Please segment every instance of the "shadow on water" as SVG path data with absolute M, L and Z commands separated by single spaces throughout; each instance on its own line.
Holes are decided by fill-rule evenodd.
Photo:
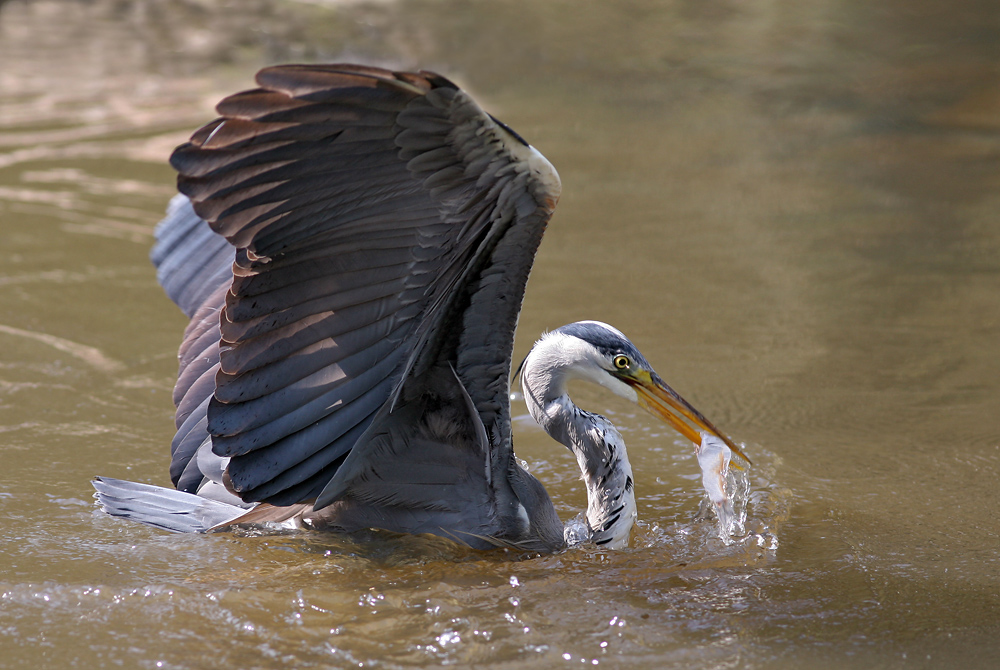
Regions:
M 995 667 L 1000 658 L 998 487 L 1000 277 L 1000 16 L 991 2 L 705 2 L 507 3 L 97 0 L 0 1 L 0 363 L 0 514 L 0 627 L 5 667 L 404 667 L 560 667 Z M 466 86 L 492 111 L 544 152 L 559 169 L 565 188 L 529 285 L 514 358 L 523 357 L 536 334 L 576 319 L 597 318 L 621 327 L 672 385 L 741 443 L 754 459 L 747 526 L 753 540 L 724 546 L 702 513 L 699 466 L 689 446 L 631 407 L 590 388 L 573 389 L 575 400 L 620 425 L 635 469 L 640 522 L 626 551 L 582 547 L 545 557 L 472 552 L 435 539 L 294 534 L 179 536 L 109 518 L 94 510 L 88 480 L 98 473 L 164 485 L 174 418 L 170 397 L 183 318 L 162 295 L 147 259 L 153 228 L 174 190 L 168 152 L 211 116 L 218 98 L 251 85 L 253 71 L 268 63 L 348 60 L 441 71 Z M 585 506 L 573 460 L 514 406 L 516 450 L 548 488 L 564 521 Z

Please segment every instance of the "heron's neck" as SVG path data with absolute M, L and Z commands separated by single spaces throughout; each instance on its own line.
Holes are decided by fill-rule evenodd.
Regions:
M 614 425 L 604 417 L 582 410 L 573 403 L 566 392 L 566 378 L 551 368 L 539 375 L 527 365 L 523 371 L 523 388 L 528 409 L 537 422 L 555 439 L 569 448 L 576 457 L 587 489 L 588 503 L 586 517 L 591 539 L 597 544 L 611 548 L 619 548 L 627 545 L 629 533 L 636 517 L 636 507 L 631 468 L 623 440 Z

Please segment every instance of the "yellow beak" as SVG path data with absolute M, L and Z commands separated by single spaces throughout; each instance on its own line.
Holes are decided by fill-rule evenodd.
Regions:
M 708 432 L 718 437 L 736 454 L 752 466 L 750 459 L 725 435 L 720 431 L 706 418 L 671 388 L 656 374 L 641 370 L 633 376 L 620 375 L 619 379 L 633 387 L 637 393 L 639 405 L 654 415 L 665 421 L 696 445 L 700 445 L 702 441 L 700 431 Z

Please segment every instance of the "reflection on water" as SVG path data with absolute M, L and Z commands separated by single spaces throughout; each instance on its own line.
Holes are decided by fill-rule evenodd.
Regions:
M 0 7 L 0 443 L 5 475 L 0 482 L 0 638 L 7 667 L 215 667 L 466 666 L 807 667 L 995 666 L 1000 657 L 998 506 L 1000 271 L 1000 15 L 987 0 L 775 3 L 697 2 L 530 3 L 388 2 L 9 0 Z M 183 318 L 161 294 L 147 260 L 153 225 L 173 192 L 168 152 L 209 117 L 215 100 L 249 84 L 258 66 L 286 60 L 351 60 L 440 70 L 460 82 L 552 159 L 565 187 L 529 287 L 515 357 L 543 330 L 588 317 L 613 323 L 635 341 L 667 381 L 746 447 L 752 459 L 745 541 L 726 546 L 702 508 L 701 471 L 689 444 L 596 389 L 574 388 L 574 398 L 620 425 L 635 472 L 640 517 L 629 550 L 610 552 L 586 546 L 545 558 L 476 553 L 424 538 L 263 535 L 174 536 L 105 517 L 94 509 L 87 480 L 96 473 L 165 484 L 173 415 L 170 397 Z M 585 505 L 572 457 L 548 439 L 515 404 L 516 447 L 568 520 Z

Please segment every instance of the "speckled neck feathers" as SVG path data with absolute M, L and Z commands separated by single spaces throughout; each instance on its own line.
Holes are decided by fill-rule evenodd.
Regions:
M 625 546 L 636 515 L 636 508 L 631 468 L 623 440 L 614 425 L 602 416 L 585 411 L 576 406 L 568 396 L 567 385 L 570 379 L 586 379 L 626 397 L 635 396 L 633 391 L 610 376 L 600 363 L 601 356 L 592 345 L 576 337 L 555 330 L 541 339 L 527 356 L 522 369 L 522 386 L 527 406 L 534 419 L 555 439 L 569 448 L 576 457 L 587 489 L 588 505 L 586 517 L 591 539 L 597 544 L 614 548 Z

